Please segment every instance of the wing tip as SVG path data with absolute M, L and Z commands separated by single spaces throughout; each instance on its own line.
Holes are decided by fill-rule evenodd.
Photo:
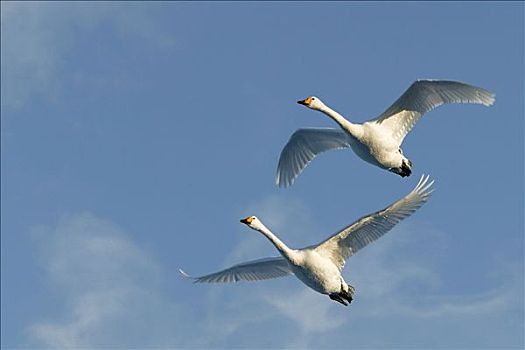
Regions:
M 285 188 L 289 187 L 293 184 L 294 180 L 295 179 L 287 179 L 280 176 L 280 172 L 276 177 L 275 181 L 275 185 L 280 188 Z
M 412 84 L 421 83 L 433 83 L 437 84 L 442 83 L 452 83 L 461 84 L 468 87 L 475 89 L 475 93 L 478 99 L 473 101 L 469 101 L 469 103 L 473 103 L 482 104 L 486 106 L 491 106 L 495 103 L 496 99 L 496 94 L 489 91 L 483 88 L 463 82 L 458 80 L 438 79 L 416 79 Z
M 186 279 L 190 279 L 195 280 L 195 278 L 191 276 L 181 269 L 179 268 L 178 270 L 181 276 Z
M 430 175 L 428 175 L 422 174 L 420 179 L 413 191 L 414 192 L 423 197 L 426 199 L 427 198 L 435 191 L 435 186 L 433 186 L 435 182 L 435 180 L 430 178 Z
M 280 160 L 279 163 L 276 174 L 275 179 L 275 185 L 279 187 L 280 188 L 285 188 L 289 187 L 294 184 L 295 178 L 293 177 L 290 178 L 290 174 L 284 171 L 281 167 Z
M 493 93 L 488 92 L 489 96 L 487 98 L 487 102 L 482 104 L 486 105 L 484 106 L 491 106 L 495 103 L 496 99 L 496 95 Z
M 280 188 L 286 188 L 290 186 L 287 182 L 283 181 L 277 181 L 276 179 L 275 185 Z

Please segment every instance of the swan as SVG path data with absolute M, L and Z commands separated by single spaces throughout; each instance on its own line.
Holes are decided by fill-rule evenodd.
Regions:
M 463 103 L 482 104 L 486 106 L 492 105 L 495 100 L 495 95 L 484 89 L 456 81 L 434 80 L 418 80 L 413 83 L 389 108 L 378 117 L 362 124 L 351 123 L 340 114 L 326 105 L 316 95 L 297 102 L 314 110 L 320 111 L 335 121 L 342 129 L 328 128 L 304 128 L 296 130 L 281 152 L 276 175 L 276 184 L 280 187 L 286 187 L 291 186 L 302 171 L 319 153 L 334 149 L 350 148 L 362 159 L 369 163 L 404 177 L 410 175 L 412 171 L 412 163 L 403 153 L 401 145 L 405 137 L 424 114 L 445 103 Z
M 365 216 L 318 244 L 301 249 L 291 249 L 273 233 L 255 216 L 248 217 L 239 221 L 252 229 L 261 232 L 275 247 L 282 256 L 259 259 L 238 264 L 224 270 L 198 277 L 192 277 L 179 268 L 179 272 L 185 277 L 193 279 L 194 283 L 229 282 L 236 282 L 241 280 L 254 281 L 294 275 L 306 285 L 317 292 L 327 295 L 333 300 L 346 306 L 352 301 L 355 290 L 353 286 L 346 283 L 341 274 L 347 259 L 362 248 L 384 235 L 398 223 L 412 214 L 428 200 L 433 190 L 432 186 L 435 181 L 429 181 L 429 176 L 423 175 L 415 188 L 407 195 L 381 211 Z

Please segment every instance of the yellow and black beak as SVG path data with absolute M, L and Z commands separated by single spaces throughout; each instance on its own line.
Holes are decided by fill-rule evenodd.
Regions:
M 241 221 L 240 222 L 247 225 L 251 224 L 252 220 L 253 222 L 253 217 L 248 217 L 244 219 L 239 220 Z
M 311 104 L 312 100 L 312 98 L 310 97 L 306 98 L 305 100 L 301 100 L 297 101 L 297 103 L 302 105 L 309 106 Z

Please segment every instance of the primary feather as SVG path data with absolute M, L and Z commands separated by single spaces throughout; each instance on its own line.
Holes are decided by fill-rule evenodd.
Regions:
M 424 114 L 441 105 L 449 103 L 458 103 L 481 104 L 488 106 L 492 105 L 495 101 L 495 96 L 487 90 L 460 82 L 455 81 L 433 80 L 418 80 L 411 85 L 390 107 L 377 118 L 373 120 L 390 129 L 392 135 L 400 144 L 406 135 L 413 128 L 416 123 Z

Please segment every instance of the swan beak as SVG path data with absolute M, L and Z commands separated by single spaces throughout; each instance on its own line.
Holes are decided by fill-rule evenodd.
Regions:
M 302 105 L 309 106 L 311 104 L 312 100 L 312 98 L 310 97 L 304 100 L 301 100 L 297 101 L 297 103 Z
M 250 223 L 254 220 L 253 219 L 252 217 L 248 217 L 244 219 L 239 220 L 241 221 L 240 222 L 247 225 L 252 224 Z

